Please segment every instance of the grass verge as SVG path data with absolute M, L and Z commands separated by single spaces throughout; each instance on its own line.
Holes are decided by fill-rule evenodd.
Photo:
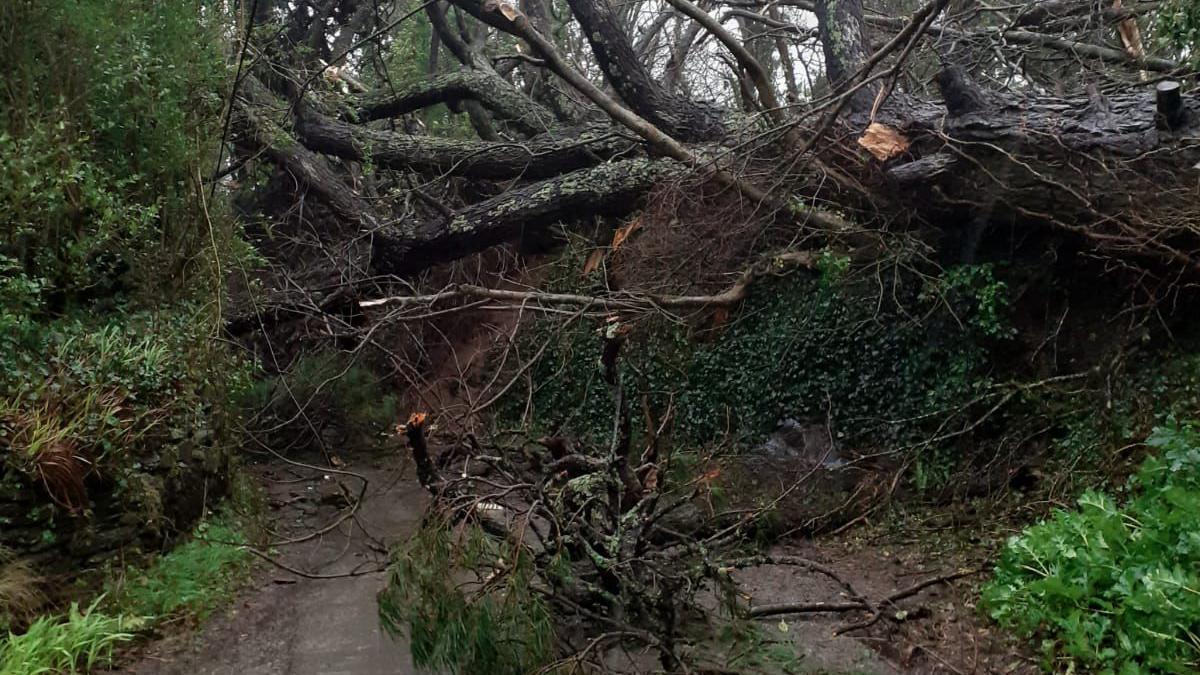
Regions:
M 38 675 L 44 673 L 75 673 L 112 665 L 120 649 L 153 629 L 170 623 L 202 620 L 229 601 L 249 576 L 256 558 L 244 547 L 254 540 L 260 528 L 261 493 L 242 482 L 235 487 L 234 496 L 217 513 L 199 523 L 188 540 L 141 568 L 123 568 L 111 574 L 103 593 L 84 609 L 74 602 L 64 615 L 44 616 L 32 622 L 23 632 L 0 637 L 0 675 Z
M 0 643 L 0 675 L 40 675 L 44 673 L 83 672 L 111 663 L 115 647 L 134 638 L 133 632 L 144 623 L 136 618 L 108 615 L 97 609 L 104 599 L 102 595 L 86 609 L 82 609 L 74 602 L 64 617 L 41 617 L 20 635 L 11 634 Z

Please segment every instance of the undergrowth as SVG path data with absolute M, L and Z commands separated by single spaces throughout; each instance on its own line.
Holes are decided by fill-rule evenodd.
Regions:
M 147 510 L 145 521 L 157 527 L 161 520 L 154 489 L 144 478 L 150 465 L 173 466 L 196 449 L 213 452 L 197 464 L 215 460 L 231 437 L 223 422 L 222 405 L 249 374 L 230 349 L 211 339 L 222 323 L 222 258 L 233 263 L 242 247 L 234 223 L 219 203 L 208 204 L 198 177 L 215 163 L 224 71 L 215 5 L 199 12 L 133 0 L 33 0 L 0 4 L 0 25 L 22 27 L 0 33 L 0 46 L 10 59 L 0 97 L 0 156 L 6 157 L 0 172 L 0 449 L 0 475 L 9 470 L 0 494 L 21 475 L 44 490 L 50 501 L 76 515 L 93 508 L 86 478 L 103 474 L 123 493 L 121 500 Z
M 0 32 L 0 47 L 9 59 L 0 93 L 0 155 L 6 158 L 0 173 L 0 250 L 7 273 L 1 275 L 36 290 L 51 312 L 111 301 L 122 294 L 146 294 L 157 303 L 198 288 L 215 289 L 211 246 L 227 246 L 231 233 L 227 223 L 206 219 L 200 200 L 199 173 L 211 171 L 222 102 L 219 93 L 225 75 L 217 24 L 202 17 L 217 18 L 215 5 L 188 11 L 171 3 L 145 3 L 138 0 L 28 0 L 0 4 L 0 25 L 21 28 Z
M 812 669 L 803 667 L 796 645 L 787 635 L 786 630 L 782 630 L 771 624 L 760 624 L 744 621 L 734 621 L 722 626 L 716 637 L 723 658 L 722 667 L 736 672 L 775 673 L 794 675 L 801 673 L 816 673 Z M 786 629 L 788 625 L 786 621 L 781 621 L 777 626 Z M 774 631 L 780 631 L 774 636 L 770 635 Z
M 89 672 L 94 668 L 111 665 L 115 648 L 134 639 L 134 633 L 144 622 L 136 618 L 110 616 L 99 610 L 100 598 L 83 610 L 74 602 L 64 617 L 41 617 L 20 635 L 9 634 L 8 638 L 0 640 L 0 675 L 34 675 Z
M 147 480 L 148 471 L 191 463 L 215 473 L 224 470 L 235 433 L 232 414 L 220 404 L 249 381 L 250 365 L 208 339 L 205 315 L 201 308 L 199 314 L 143 312 L 110 315 L 103 319 L 79 315 L 42 324 L 25 334 L 0 336 L 0 346 L 6 347 L 0 355 L 0 443 L 10 449 L 0 460 L 0 469 L 9 468 L 36 485 L 62 510 L 77 514 L 91 510 L 94 496 L 87 486 L 99 478 L 107 495 L 142 513 L 143 520 L 155 529 L 167 524 L 160 479 Z
M 983 590 L 983 603 L 992 618 L 1026 635 L 1041 637 L 1046 669 L 1120 673 L 1190 673 L 1200 671 L 1200 519 L 1200 427 L 1196 423 L 1170 423 L 1155 430 L 1146 443 L 1161 454 L 1147 459 L 1125 488 L 1123 500 L 1099 491 L 1088 491 L 1079 498 L 1076 510 L 1062 510 L 1010 540 L 996 569 L 995 577 Z
M 243 394 L 242 406 L 259 412 L 260 418 L 255 426 L 266 429 L 295 430 L 310 433 L 314 430 L 301 420 L 313 420 L 315 425 L 334 421 L 362 437 L 355 440 L 366 442 L 379 438 L 396 421 L 396 396 L 384 387 L 380 377 L 367 365 L 358 361 L 355 356 L 343 352 L 325 350 L 306 353 L 295 359 L 286 372 L 256 380 Z
M 150 617 L 155 623 L 178 618 L 202 620 L 228 601 L 236 589 L 246 581 L 256 559 L 245 547 L 253 544 L 259 530 L 258 518 L 262 508 L 257 489 L 244 484 L 226 505 L 212 517 L 197 524 L 188 540 L 155 559 L 142 568 L 127 568 L 116 571 L 106 587 L 108 601 L 104 607 L 112 613 L 129 616 Z
M 216 167 L 226 77 L 222 4 L 203 1 L 194 6 L 133 0 L 26 0 L 0 3 L 0 48 L 8 58 L 0 94 L 0 311 L 0 546 L 47 561 L 30 574 L 102 567 L 95 563 L 121 554 L 137 560 L 139 549 L 156 549 L 190 531 L 208 501 L 221 496 L 240 437 L 234 398 L 251 377 L 251 365 L 218 336 L 225 322 L 225 275 L 248 254 L 227 204 L 210 194 L 204 178 Z
M 634 430 L 646 428 L 643 410 L 674 412 L 669 432 L 680 447 L 699 447 L 725 441 L 743 445 L 764 437 L 786 417 L 832 423 L 842 442 L 870 441 L 894 446 L 924 436 L 943 414 L 978 396 L 992 384 L 989 350 L 1013 336 L 1008 319 L 1007 289 L 989 264 L 952 268 L 930 278 L 900 273 L 887 283 L 855 271 L 844 258 L 826 254 L 816 275 L 802 272 L 757 282 L 745 303 L 724 326 L 692 328 L 655 320 L 641 322 L 622 353 L 622 377 L 633 401 Z M 523 335 L 523 350 L 532 353 L 546 344 L 544 355 L 502 403 L 497 417 L 503 426 L 525 419 L 540 431 L 559 432 L 594 440 L 606 438 L 612 424 L 611 398 L 594 364 L 602 342 L 595 326 L 581 320 L 565 327 L 553 320 L 540 319 Z M 574 290 L 569 279 L 553 290 Z
M 247 579 L 255 558 L 245 549 L 257 532 L 257 515 L 254 494 L 243 493 L 240 499 L 229 503 L 212 518 L 198 523 L 189 540 L 141 567 L 127 567 L 115 570 L 103 593 L 84 610 L 75 602 L 64 616 L 42 616 L 23 629 L 0 638 L 0 675 L 33 675 L 39 673 L 88 672 L 94 667 L 109 666 L 119 646 L 135 640 L 140 632 L 173 620 L 201 620 L 228 601 L 236 589 Z
M 44 594 L 40 591 L 41 579 L 28 562 L 18 558 L 13 551 L 0 546 L 0 634 L 7 632 L 16 625 L 32 619 L 44 602 Z

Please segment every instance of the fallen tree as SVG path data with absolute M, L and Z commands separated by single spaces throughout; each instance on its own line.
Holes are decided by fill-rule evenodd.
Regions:
M 876 599 L 866 595 L 834 567 L 800 556 L 778 553 L 746 553 L 744 539 L 771 510 L 769 506 L 705 516 L 696 506 L 710 489 L 707 478 L 678 480 L 673 450 L 653 437 L 643 450 L 633 447 L 629 408 L 618 365 L 628 328 L 613 316 L 605 323 L 598 367 L 615 405 L 611 440 L 603 446 L 556 435 L 518 446 L 490 446 L 472 437 L 435 455 L 426 413 L 413 413 L 403 427 L 419 481 L 433 499 L 422 534 L 399 549 L 389 586 L 381 597 L 382 617 L 390 631 L 411 634 L 415 658 L 423 665 L 475 672 L 527 672 L 559 666 L 605 668 L 610 649 L 622 646 L 648 651 L 666 672 L 721 670 L 728 655 L 712 652 L 711 640 L 721 627 L 751 619 L 817 613 L 845 616 L 837 634 L 866 630 L 927 589 L 976 573 L 967 569 L 930 577 Z M 832 580 L 843 600 L 779 604 L 749 604 L 739 582 L 740 571 L 768 566 L 783 567 Z M 821 480 L 819 463 L 787 489 L 792 492 L 809 480 Z M 462 474 L 446 475 L 449 462 L 464 462 Z M 443 572 L 450 564 L 461 574 L 454 579 Z M 664 411 L 659 432 L 668 424 L 669 411 Z M 564 626 L 561 617 L 575 617 L 577 621 Z M 552 629 L 542 626 L 556 616 Z
M 466 56 L 463 70 L 431 78 L 401 91 L 359 94 L 342 122 L 320 112 L 321 104 L 308 99 L 288 105 L 248 78 L 238 90 L 238 111 L 240 145 L 250 152 L 261 152 L 344 219 L 363 227 L 376 239 L 372 268 L 388 274 L 411 274 L 432 265 L 512 240 L 517 233 L 601 214 L 617 215 L 631 211 L 654 185 L 685 170 L 733 188 L 760 206 L 757 217 L 792 219 L 835 239 L 845 223 L 820 209 L 796 211 L 788 193 L 835 208 L 864 229 L 881 223 L 954 232 L 990 228 L 1053 228 L 1080 238 L 1102 253 L 1143 264 L 1195 268 L 1194 211 L 1200 101 L 1173 82 L 1135 83 L 1103 95 L 1098 87 L 1078 96 L 985 89 L 966 67 L 947 66 L 935 77 L 940 100 L 902 89 L 900 58 L 921 38 L 912 29 L 931 31 L 944 2 L 927 6 L 923 22 L 863 14 L 860 3 L 840 1 L 831 14 L 815 3 L 826 72 L 836 94 L 799 109 L 778 109 L 767 70 L 748 51 L 734 50 L 738 67 L 754 82 L 743 88 L 750 107 L 741 114 L 667 90 L 632 46 L 634 42 L 615 14 L 592 0 L 575 0 L 570 9 L 614 97 L 594 87 L 535 27 L 523 9 L 503 2 L 456 0 L 454 7 L 493 28 L 524 39 L 536 58 L 519 68 L 549 69 L 561 86 L 572 86 L 610 117 L 580 126 L 526 95 L 517 69 L 502 73 L 476 55 L 488 42 L 478 30 L 469 44 L 434 20 L 435 33 Z M 437 213 L 397 224 L 386 202 L 368 204 L 326 158 L 357 161 L 435 181 L 449 179 L 511 181 L 485 200 L 462 204 L 440 199 Z M 512 136 L 491 140 L 458 140 L 392 130 L 372 124 L 440 103 L 462 105 L 468 101 L 480 105 L 473 115 Z M 871 124 L 882 124 L 894 136 L 892 150 L 876 159 L 854 143 Z M 1017 14 L 1024 29 L 1079 10 L 1040 9 Z M 897 40 L 869 54 L 867 31 L 873 25 L 897 31 Z M 940 41 L 971 43 L 974 37 L 947 29 L 938 31 Z M 893 64 L 885 83 L 872 74 L 883 63 Z M 1125 65 L 1147 68 L 1145 59 Z

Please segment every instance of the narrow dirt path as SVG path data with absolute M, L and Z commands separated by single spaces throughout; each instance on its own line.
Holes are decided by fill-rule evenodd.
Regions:
M 398 675 L 415 672 L 406 640 L 385 635 L 379 624 L 376 596 L 387 581 L 383 571 L 337 579 L 310 579 L 272 567 L 231 607 L 202 626 L 198 633 L 161 640 L 121 673 L 137 675 Z M 327 533 L 303 542 L 277 547 L 276 559 L 286 566 L 320 576 L 381 569 L 386 565 L 388 547 L 415 531 L 429 498 L 398 455 L 376 459 L 362 453 L 342 456 L 349 464 L 344 470 L 364 476 L 369 486 L 355 519 L 349 519 Z M 472 410 L 481 394 L 470 386 L 488 350 L 515 326 L 519 315 L 513 311 L 472 324 L 448 344 L 448 355 L 437 369 L 409 391 L 400 409 L 432 411 L 445 433 L 468 431 L 473 421 Z M 339 483 L 353 496 L 361 489 L 361 481 L 351 477 L 304 469 L 276 459 L 252 468 L 265 487 L 271 507 L 270 519 L 275 541 L 305 537 L 337 520 L 348 506 Z M 325 461 L 315 456 L 307 462 L 319 466 Z
M 211 619 L 195 634 L 165 639 L 151 646 L 139 660 L 120 672 L 142 675 L 390 675 L 414 672 L 407 643 L 384 634 L 379 624 L 376 595 L 386 582 L 387 547 L 414 531 L 423 511 L 425 495 L 397 456 L 380 461 L 348 457 L 346 470 L 367 478 L 367 493 L 356 515 L 323 534 L 301 542 L 276 547 L 277 559 L 285 565 L 317 576 L 367 572 L 358 576 L 329 579 L 308 579 L 272 566 L 261 573 L 253 588 L 242 593 L 237 603 Z M 299 468 L 277 460 L 251 469 L 262 478 L 271 506 L 271 527 L 276 541 L 306 537 L 337 520 L 347 506 L 339 482 L 354 496 L 362 487 L 356 478 Z

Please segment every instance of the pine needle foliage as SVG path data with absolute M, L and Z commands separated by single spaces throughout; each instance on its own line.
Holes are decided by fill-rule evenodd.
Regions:
M 521 675 L 534 671 L 552 660 L 554 636 L 550 615 L 537 594 L 530 587 L 531 571 L 524 557 L 512 560 L 476 526 L 451 528 L 444 523 L 428 523 L 394 555 L 388 587 L 380 594 L 381 622 L 390 633 L 409 635 L 414 662 L 418 667 L 469 674 Z

